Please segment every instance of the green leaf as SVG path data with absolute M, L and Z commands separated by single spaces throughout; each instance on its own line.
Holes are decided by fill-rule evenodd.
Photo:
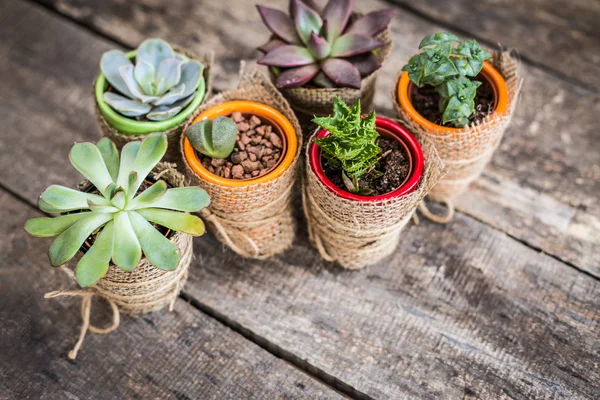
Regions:
M 175 188 L 169 189 L 161 196 L 157 196 L 152 199 L 141 198 L 146 192 L 143 193 L 137 198 L 133 200 L 132 205 L 129 209 L 144 208 L 155 208 L 168 209 L 186 212 L 196 212 L 206 207 L 210 204 L 210 198 L 204 189 L 197 187 L 184 187 L 182 188 Z
M 167 191 L 167 184 L 162 180 L 155 183 L 143 192 L 141 193 L 131 201 L 129 203 L 127 207 L 128 210 L 133 210 L 137 208 L 146 207 L 150 204 L 155 200 L 164 195 Z
M 459 42 L 459 38 L 450 33 L 446 32 L 440 32 L 442 33 L 437 33 L 429 35 L 424 38 L 419 45 L 419 49 L 423 49 L 421 48 L 432 45 L 437 45 L 441 43 L 452 42 Z
M 53 237 L 59 235 L 81 219 L 93 214 L 90 212 L 83 212 L 81 213 L 76 213 L 52 218 L 46 217 L 38 217 L 27 220 L 25 226 L 25 230 L 31 235 L 37 237 Z
M 96 204 L 89 200 L 88 201 L 88 208 L 94 212 L 96 213 L 100 213 L 111 214 L 119 211 L 120 210 L 113 206 L 100 205 Z
M 72 165 L 98 189 L 103 194 L 105 194 L 104 189 L 113 181 L 105 163 L 102 155 L 100 151 L 93 143 L 87 142 L 74 144 L 69 155 Z
M 73 257 L 90 234 L 98 228 L 112 219 L 112 215 L 106 214 L 93 214 L 83 218 L 71 226 L 58 236 L 50 246 L 49 254 L 52 267 L 62 265 L 68 261 Z
M 128 193 L 129 199 L 132 198 L 142 182 L 148 175 L 153 168 L 158 164 L 166 152 L 167 144 L 166 134 L 160 132 L 148 135 L 143 141 L 136 158 L 133 169 L 138 173 L 138 176 L 132 193 Z
M 100 205 L 111 205 L 108 201 L 102 197 L 91 193 L 86 193 L 58 185 L 51 185 L 42 193 L 41 198 L 45 203 L 54 209 L 63 212 L 78 210 L 88 208 L 88 200 Z
M 141 146 L 141 141 L 134 141 L 126 144 L 121 151 L 121 155 L 119 171 L 118 176 L 116 183 L 119 186 L 124 187 L 128 187 L 128 179 L 130 174 L 133 170 L 135 162 Z
M 154 208 L 138 209 L 135 211 L 147 220 L 171 229 L 175 231 L 189 234 L 193 236 L 201 236 L 205 231 L 204 224 L 201 219 L 195 216 L 176 211 Z
M 123 189 L 122 188 L 118 188 L 114 193 L 114 194 L 111 200 L 112 205 L 118 209 L 122 210 L 126 207 L 127 203 L 127 195 Z
M 127 212 L 122 211 L 114 215 L 114 239 L 112 261 L 113 259 L 114 264 L 126 271 L 132 271 L 137 265 L 140 262 L 142 254 L 140 244 L 132 227 Z
M 62 212 L 61 210 L 50 205 L 46 202 L 40 198 L 38 201 L 38 205 L 39 209 L 46 213 L 58 213 Z M 71 211 L 73 210 L 69 210 L 67 211 Z
M 119 154 L 115 144 L 108 138 L 104 138 L 97 142 L 97 146 L 101 154 L 105 164 L 111 176 L 113 182 L 116 182 L 118 176 L 119 166 Z
M 354 184 L 353 180 L 349 178 L 347 174 L 344 172 L 342 172 L 342 179 L 345 186 L 348 191 L 352 193 L 356 193 L 358 191 L 358 187 L 354 185 Z
M 170 271 L 176 269 L 180 259 L 177 248 L 173 243 L 157 230 L 139 214 L 134 211 L 128 212 L 130 221 L 138 239 L 145 256 L 152 264 L 158 268 Z
M 94 284 L 105 275 L 109 267 L 113 249 L 113 221 L 109 221 L 104 227 L 89 250 L 83 256 L 77 265 L 75 274 L 77 282 L 82 286 L 89 286 Z

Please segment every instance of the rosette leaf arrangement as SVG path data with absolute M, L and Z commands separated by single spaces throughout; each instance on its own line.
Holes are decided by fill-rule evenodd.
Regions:
M 100 140 L 96 145 L 90 142 L 76 143 L 70 153 L 71 164 L 93 185 L 92 191 L 84 192 L 57 185 L 50 186 L 42 194 L 39 200 L 39 208 L 44 212 L 62 214 L 56 217 L 39 217 L 28 219 L 24 229 L 34 237 L 56 237 L 49 249 L 49 257 L 52 266 L 60 266 L 72 259 L 85 243 L 92 243 L 78 263 L 76 269 L 76 279 L 81 286 L 93 285 L 106 274 L 111 263 L 126 271 L 132 271 L 139 263 L 143 254 L 154 267 L 169 271 L 177 268 L 180 256 L 175 245 L 158 229 L 162 227 L 194 236 L 203 235 L 205 228 L 202 219 L 187 213 L 199 211 L 211 202 L 206 192 L 199 187 L 168 188 L 164 180 L 149 181 L 148 176 L 164 155 L 167 147 L 166 134 L 156 133 L 148 136 L 143 142 L 137 141 L 125 144 L 120 156 L 113 142 L 106 138 Z
M 424 51 L 412 57 L 402 70 L 407 71 L 410 79 L 416 86 L 432 85 L 440 96 L 439 109 L 443 114 L 442 124 L 450 123 L 456 127 L 462 127 L 469 123 L 469 117 L 475 113 L 475 97 L 481 82 L 473 79 L 478 75 L 483 67 L 484 60 L 490 58 L 491 54 L 480 47 L 475 40 L 466 40 L 461 42 L 456 36 L 450 33 L 444 32 L 426 36 L 418 47 Z M 452 43 L 458 43 L 455 48 Z
M 351 22 L 353 0 L 330 0 L 322 9 L 311 0 L 290 0 L 289 15 L 282 11 L 259 5 L 257 7 L 264 23 L 273 35 L 270 41 L 258 49 L 265 54 L 257 63 L 273 67 L 277 75 L 276 85 L 280 88 L 291 88 L 298 87 L 311 83 L 316 86 L 325 88 L 346 87 L 359 89 L 361 85 L 361 78 L 369 75 L 382 66 L 374 52 L 384 46 L 384 42 L 374 37 L 385 30 L 390 22 L 393 14 L 393 10 L 382 10 L 369 13 Z
M 175 116 L 193 100 L 201 80 L 204 67 L 202 63 L 175 52 L 169 44 L 159 39 L 150 39 L 145 41 L 138 47 L 135 58 L 135 64 L 122 52 L 118 50 L 111 50 L 103 54 L 100 63 L 101 71 L 115 91 L 106 91 L 103 96 L 104 100 L 109 106 L 122 115 L 140 120 L 161 121 Z

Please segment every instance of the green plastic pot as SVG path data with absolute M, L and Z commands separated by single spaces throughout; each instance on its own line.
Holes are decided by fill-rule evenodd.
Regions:
M 101 72 L 96 80 L 94 89 L 96 101 L 101 114 L 105 118 L 109 125 L 122 134 L 133 136 L 142 136 L 154 132 L 159 132 L 166 131 L 184 122 L 203 102 L 205 95 L 205 82 L 204 75 L 201 77 L 196 94 L 191 103 L 178 114 L 168 119 L 161 121 L 140 121 L 121 115 L 110 107 L 103 99 L 103 94 L 107 89 L 109 84 L 104 76 Z M 126 53 L 126 56 L 133 61 L 137 53 L 137 49 Z

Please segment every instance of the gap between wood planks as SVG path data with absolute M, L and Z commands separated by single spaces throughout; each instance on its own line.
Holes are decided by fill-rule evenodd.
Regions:
M 501 44 L 490 41 L 454 24 L 439 20 L 407 4 L 397 2 L 393 0 L 384 0 L 394 6 L 423 20 L 448 29 L 462 36 L 472 38 L 492 49 L 496 48 Z M 538 69 L 558 79 L 571 84 L 587 92 L 595 94 L 600 93 L 599 90 L 569 75 L 567 75 L 555 69 L 551 66 L 539 62 L 529 57 L 525 54 L 516 51 L 518 58 L 524 63 L 536 69 Z

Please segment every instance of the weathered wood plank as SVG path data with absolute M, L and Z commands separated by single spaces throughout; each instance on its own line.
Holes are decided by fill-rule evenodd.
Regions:
M 508 133 L 489 170 L 494 179 L 478 182 L 458 203 L 458 209 L 510 234 L 534 247 L 541 249 L 600 277 L 600 208 L 596 202 L 600 190 L 600 152 L 592 151 L 600 139 L 596 116 L 600 111 L 600 98 L 541 70 L 524 65 L 525 84 L 520 108 L 514 118 L 512 127 Z M 58 11 L 130 46 L 135 46 L 146 37 L 159 36 L 197 50 L 211 48 L 217 52 L 215 87 L 220 90 L 235 87 L 240 59 L 254 59 L 258 55 L 254 48 L 268 36 L 257 15 L 253 2 L 217 2 L 209 1 L 164 3 L 156 0 L 84 2 L 69 0 L 40 0 Z M 393 24 L 394 50 L 390 59 L 381 71 L 375 103 L 378 110 L 393 115 L 390 99 L 391 86 L 396 73 L 414 51 L 424 35 L 443 29 L 398 9 Z M 523 207 L 518 201 L 522 195 L 547 198 L 539 207 Z M 555 205 L 574 217 L 564 219 L 560 228 L 552 224 Z M 372 1 L 367 5 L 357 2 L 358 6 L 371 10 L 390 6 L 382 1 Z M 283 9 L 287 1 L 281 0 L 263 0 L 264 4 Z M 581 46 L 586 45 L 583 37 Z
M 515 48 L 532 62 L 553 70 L 565 78 L 596 92 L 600 91 L 600 78 L 597 72 L 600 59 L 600 28 L 597 23 L 600 18 L 600 3 L 594 1 L 578 0 L 531 0 L 527 1 L 511 0 L 486 0 L 474 2 L 467 0 L 450 1 L 436 0 L 413 1 L 407 0 L 389 0 L 403 6 L 405 10 L 415 11 L 420 14 L 433 19 L 489 43 L 501 43 L 508 47 Z
M 74 288 L 75 284 L 59 269 L 50 267 L 45 252 L 50 241 L 30 238 L 22 228 L 26 219 L 39 213 L 0 190 L 3 223 L 0 228 L 0 252 L 2 256 L 0 271 L 0 399 L 179 399 L 270 399 L 343 398 L 337 393 L 214 320 L 182 300 L 177 301 L 174 312 L 152 313 L 142 318 L 122 317 L 120 327 L 108 336 L 88 334 L 76 361 L 71 361 L 65 356 L 76 340 L 81 322 L 79 299 L 44 300 L 43 296 L 47 291 Z M 93 320 L 97 326 L 110 325 L 110 316 L 98 310 L 109 310 L 105 304 L 95 301 L 92 310 Z
M 298 357 L 351 385 L 361 392 L 376 399 L 427 398 L 595 399 L 600 391 L 600 301 L 600 282 L 576 271 L 553 259 L 528 248 L 501 233 L 459 214 L 456 222 L 444 228 L 430 223 L 409 227 L 395 255 L 382 263 L 357 272 L 343 272 L 323 263 L 302 234 L 293 249 L 271 261 L 255 262 L 242 259 L 228 250 L 214 251 L 220 245 L 213 239 L 198 244 L 196 264 L 199 268 L 185 291 L 208 309 L 227 316 L 262 338 L 294 352 Z

